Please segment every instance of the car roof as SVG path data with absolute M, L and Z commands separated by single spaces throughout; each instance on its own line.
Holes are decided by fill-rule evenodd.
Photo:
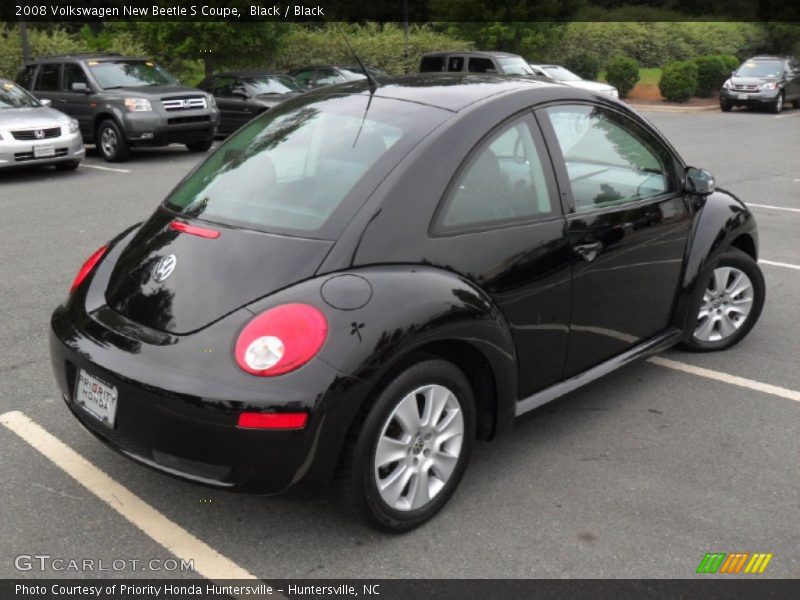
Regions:
M 382 78 L 374 92 L 375 96 L 417 103 L 456 112 L 487 98 L 523 89 L 566 87 L 554 83 L 531 80 L 520 77 L 461 73 L 422 73 L 420 74 Z M 370 83 L 366 80 L 359 80 L 328 87 L 307 94 L 363 93 L 370 94 Z
M 131 60 L 137 60 L 146 61 L 151 59 L 146 57 L 136 56 L 129 56 L 112 53 L 68 53 L 66 54 L 42 55 L 37 57 L 26 63 L 27 64 L 58 61 L 64 60 L 85 61 L 108 61 Z
M 455 50 L 451 51 L 444 51 L 432 52 L 424 54 L 423 57 L 431 57 L 455 55 L 464 55 L 482 57 L 493 57 L 497 58 L 518 57 L 520 56 L 516 54 L 497 51 L 459 50 Z
M 275 72 L 255 70 L 239 70 L 237 71 L 227 71 L 214 74 L 205 79 L 210 79 L 216 77 L 262 77 L 266 76 L 273 77 L 287 77 L 289 75 Z

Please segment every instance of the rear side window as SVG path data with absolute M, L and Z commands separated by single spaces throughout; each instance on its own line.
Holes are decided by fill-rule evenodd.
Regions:
M 59 82 L 60 64 L 43 64 L 40 67 L 36 85 L 36 91 L 59 91 Z
M 180 184 L 167 199 L 165 206 L 180 213 L 208 220 L 270 232 L 324 239 L 335 239 L 384 175 L 423 137 L 450 115 L 445 110 L 390 99 L 357 95 L 325 97 L 300 97 L 254 120 L 233 136 Z
M 635 201 L 644 200 L 676 190 L 672 154 L 639 124 L 614 112 L 587 105 L 565 105 L 547 108 L 546 112 L 555 132 L 565 161 L 577 212 L 584 211 Z
M 444 66 L 445 64 L 443 56 L 426 56 L 422 58 L 420 66 L 420 72 L 439 72 L 444 71 Z
M 312 83 L 314 79 L 315 74 L 315 70 L 311 69 L 311 70 L 302 71 L 294 74 L 293 78 L 301 84 L 306 86 Z
M 31 90 L 32 88 L 34 76 L 36 69 L 36 65 L 27 65 L 21 69 L 16 80 L 18 84 L 27 90 Z
M 542 161 L 543 147 L 535 142 L 525 119 L 520 119 L 500 130 L 474 152 L 452 187 L 439 218 L 438 229 L 445 232 L 465 228 L 481 227 L 551 216 L 555 214 L 554 200 L 551 196 L 545 165 Z

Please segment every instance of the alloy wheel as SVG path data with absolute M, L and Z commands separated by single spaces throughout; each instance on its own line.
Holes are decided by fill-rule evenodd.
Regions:
M 716 268 L 703 297 L 694 334 L 696 339 L 706 342 L 715 342 L 724 340 L 735 334 L 747 320 L 754 303 L 754 289 L 751 279 L 742 271 L 733 267 L 724 266 Z
M 409 511 L 423 508 L 437 496 L 445 486 L 456 468 L 460 457 L 465 428 L 464 419 L 460 403 L 454 393 L 446 387 L 436 384 L 419 387 L 403 397 L 386 420 L 381 430 L 374 456 L 374 476 L 376 485 L 382 499 L 390 507 L 399 511 Z
M 114 156 L 117 149 L 118 141 L 116 132 L 110 127 L 103 128 L 101 135 L 101 145 L 103 153 L 107 156 Z

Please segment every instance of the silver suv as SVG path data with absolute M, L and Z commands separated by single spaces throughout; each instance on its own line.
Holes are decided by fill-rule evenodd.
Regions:
M 184 144 L 192 152 L 205 152 L 211 147 L 220 116 L 213 96 L 195 88 L 183 86 L 173 76 L 149 59 L 122 56 L 114 54 L 73 54 L 42 57 L 24 64 L 16 81 L 40 99 L 50 100 L 54 107 L 77 119 L 83 139 L 88 143 L 94 143 L 107 162 L 127 160 L 131 146 L 162 146 L 174 143 Z

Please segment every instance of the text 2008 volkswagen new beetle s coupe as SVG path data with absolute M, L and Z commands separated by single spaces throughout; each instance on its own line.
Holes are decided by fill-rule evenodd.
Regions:
M 764 301 L 764 281 L 756 263 L 757 235 L 754 218 L 742 202 L 718 189 L 708 172 L 686 166 L 668 142 L 649 124 L 619 102 L 572 87 L 499 77 L 440 74 L 333 86 L 294 98 L 248 124 L 190 173 L 148 220 L 125 231 L 94 253 L 78 273 L 67 301 L 52 316 L 51 351 L 56 378 L 70 409 L 85 427 L 123 454 L 163 472 L 219 488 L 264 493 L 334 481 L 346 505 L 376 528 L 404 532 L 426 522 L 449 500 L 463 475 L 475 440 L 499 435 L 516 417 L 630 362 L 678 343 L 697 351 L 726 349 L 740 341 L 757 321 Z

